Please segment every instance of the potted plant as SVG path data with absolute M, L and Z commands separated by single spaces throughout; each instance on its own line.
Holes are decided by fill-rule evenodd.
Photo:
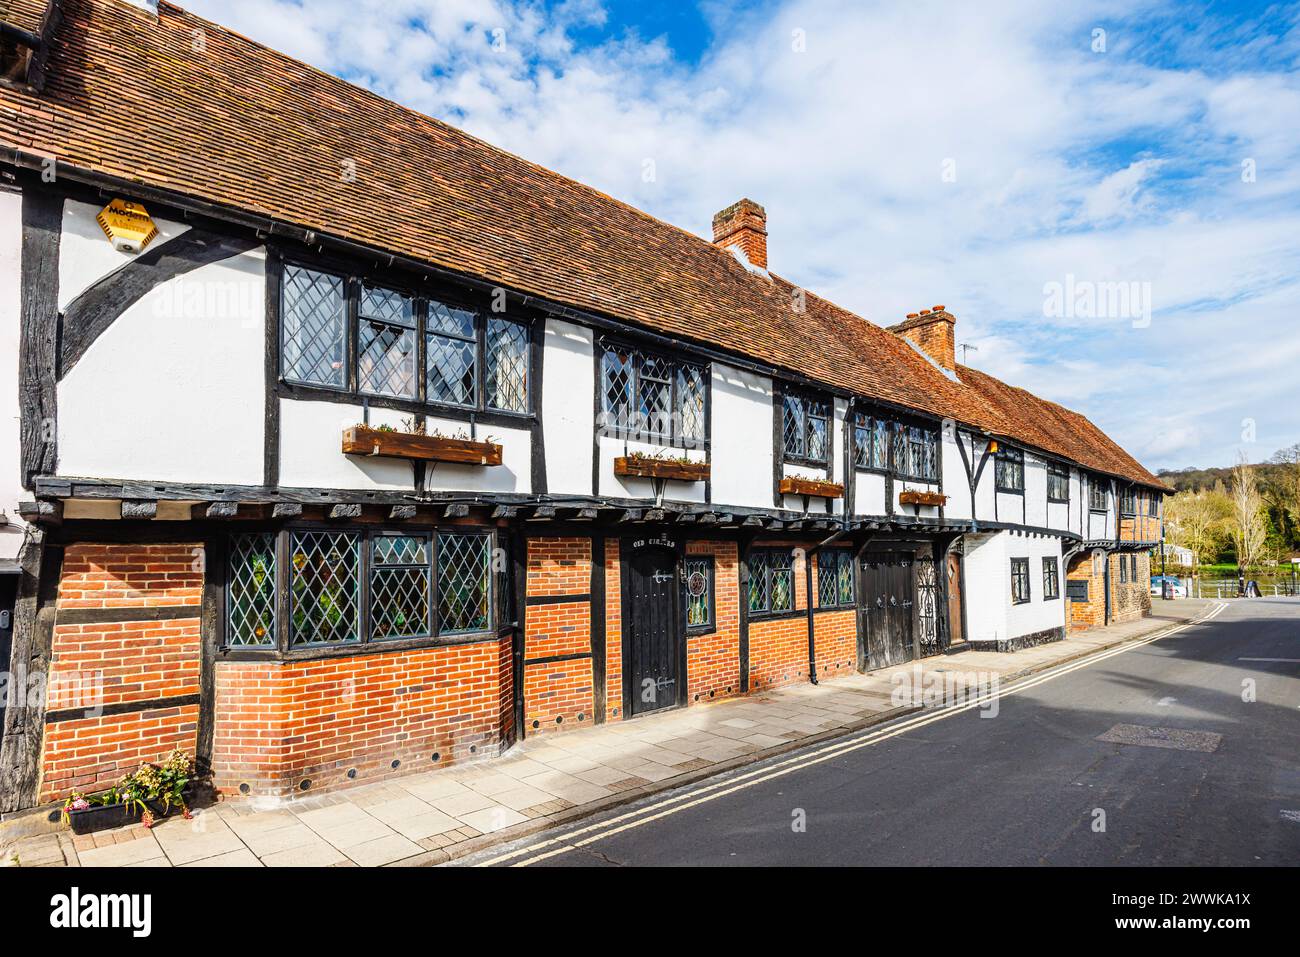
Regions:
M 793 494 L 829 498 L 841 498 L 845 489 L 842 484 L 819 480 L 791 476 L 780 479 L 779 490 L 782 494 Z
M 65 802 L 62 817 L 74 833 L 79 835 L 130 824 L 137 816 L 146 827 L 152 827 L 154 823 L 178 808 L 188 820 L 190 813 L 188 801 L 194 769 L 191 759 L 182 751 L 174 750 L 159 764 L 146 763 L 126 775 L 115 785 L 99 795 L 89 796 L 74 791 Z
M 656 454 L 637 452 L 627 456 L 614 458 L 614 472 L 617 477 L 644 477 L 695 482 L 707 480 L 710 474 L 710 463 L 693 461 L 684 455 L 675 457 L 666 453 Z
M 437 430 L 429 432 L 423 424 L 404 419 L 402 431 L 390 425 L 372 426 L 360 423 L 344 430 L 342 437 L 342 452 L 346 454 L 389 457 L 490 466 L 500 465 L 502 461 L 502 446 L 490 435 L 484 440 L 474 440 L 463 430 L 455 436 L 446 435 Z

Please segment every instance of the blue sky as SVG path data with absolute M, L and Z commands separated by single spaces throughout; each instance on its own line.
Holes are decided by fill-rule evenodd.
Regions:
M 974 347 L 970 364 L 1084 412 L 1152 468 L 1231 464 L 1240 450 L 1256 461 L 1300 439 L 1300 27 L 1300 4 L 994 0 L 977 4 L 866 0 L 317 0 L 187 0 L 194 11 L 707 237 L 712 213 L 745 195 L 768 208 L 771 269 L 886 326 L 919 307 L 942 303 L 958 316 L 957 339 Z

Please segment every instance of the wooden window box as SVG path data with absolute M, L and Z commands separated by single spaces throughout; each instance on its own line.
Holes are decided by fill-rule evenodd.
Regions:
M 817 480 L 794 477 L 787 477 L 780 480 L 779 489 L 782 494 L 793 494 L 835 499 L 843 496 L 844 488 L 842 484 Z
M 899 493 L 899 504 L 925 506 L 945 506 L 948 497 L 941 493 L 929 491 L 905 490 Z
M 691 482 L 702 482 L 710 477 L 710 464 L 706 462 L 691 462 L 631 457 L 617 457 L 614 461 L 614 475 L 621 477 L 642 477 L 677 480 Z
M 394 431 L 384 431 L 355 426 L 344 430 L 342 438 L 342 452 L 348 454 L 458 463 L 498 467 L 502 462 L 502 446 L 495 443 Z

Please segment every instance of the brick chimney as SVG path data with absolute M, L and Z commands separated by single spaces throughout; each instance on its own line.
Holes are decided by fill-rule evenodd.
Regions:
M 767 246 L 766 212 L 763 207 L 748 199 L 742 199 L 717 213 L 713 218 L 714 243 L 725 249 L 740 248 L 749 264 L 760 269 L 767 270 Z
M 942 305 L 936 305 L 931 308 L 908 314 L 904 322 L 888 327 L 889 331 L 908 339 L 944 369 L 955 372 L 955 317 Z

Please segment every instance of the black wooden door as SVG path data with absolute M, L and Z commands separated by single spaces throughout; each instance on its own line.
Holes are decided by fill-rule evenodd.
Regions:
M 675 553 L 667 549 L 651 547 L 635 551 L 628 562 L 628 575 L 624 609 L 628 624 L 626 633 L 627 649 L 625 665 L 628 669 L 628 709 L 634 716 L 677 705 L 682 691 L 680 668 L 681 634 L 677 604 L 677 558 Z
M 866 667 L 870 670 L 904 663 L 915 656 L 913 637 L 914 589 L 912 582 L 911 555 L 894 552 L 881 552 L 865 554 L 860 567 L 864 586 L 864 632 L 867 650 Z

